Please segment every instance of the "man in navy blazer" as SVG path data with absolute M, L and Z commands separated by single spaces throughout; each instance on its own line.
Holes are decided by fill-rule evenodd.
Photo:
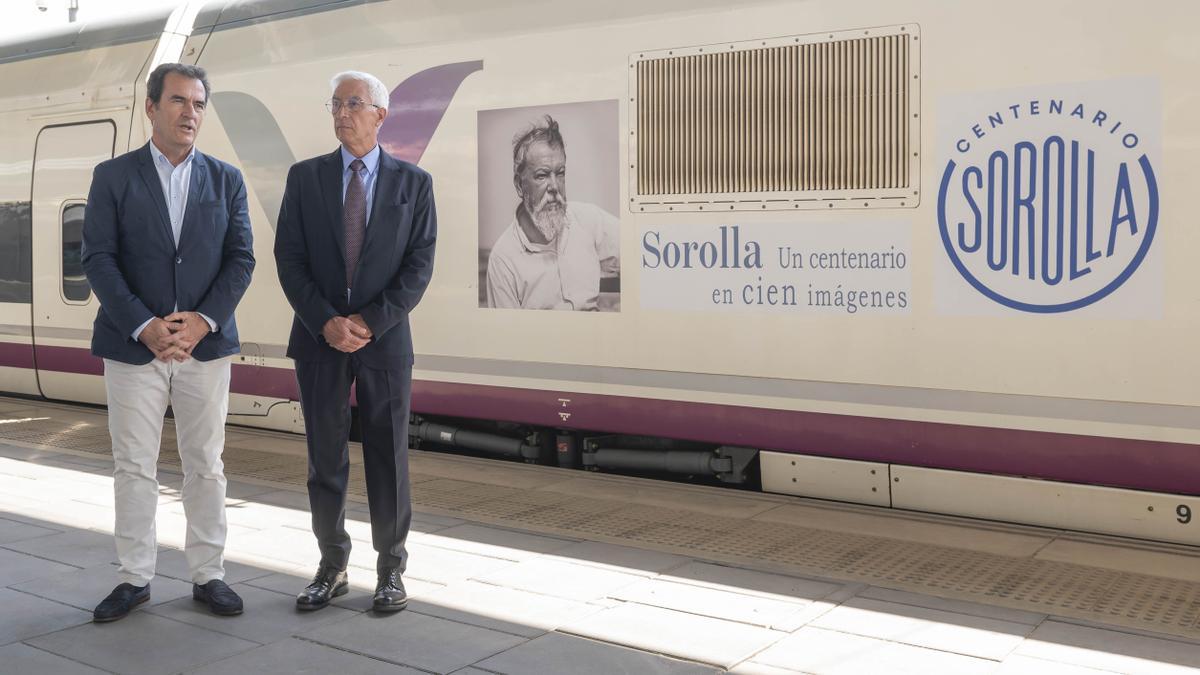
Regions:
M 83 225 L 83 264 L 89 282 L 100 303 L 92 337 L 92 354 L 102 357 L 114 458 L 115 532 L 121 582 L 94 611 L 95 622 L 117 620 L 148 599 L 156 561 L 155 512 L 158 496 L 156 470 L 164 414 L 172 406 L 184 476 L 182 498 L 188 525 L 184 550 L 193 583 L 193 596 L 221 616 L 242 613 L 242 600 L 224 583 L 223 555 L 227 530 L 224 506 L 226 484 L 221 463 L 230 379 L 230 356 L 240 350 L 234 311 L 249 284 L 254 263 L 244 181 L 238 169 L 197 151 L 194 143 L 205 114 L 210 89 L 204 71 L 198 67 L 174 63 L 157 66 L 147 81 L 146 113 L 153 129 L 147 145 L 96 166 Z
M 291 167 L 280 212 L 274 250 L 280 282 L 295 313 L 287 354 L 295 363 L 307 435 L 309 468 L 308 484 L 313 529 L 322 557 L 313 582 L 296 597 L 299 610 L 319 609 L 346 591 L 350 543 L 344 524 L 349 465 L 347 442 L 351 424 L 350 391 L 354 383 L 360 420 L 373 542 L 377 555 L 377 582 L 373 605 L 380 613 L 404 609 L 407 599 L 401 576 L 407 561 L 405 543 L 412 518 L 408 469 L 408 435 L 413 349 L 408 315 L 418 304 L 432 276 L 437 221 L 430 175 L 413 165 L 392 158 L 378 146 L 378 132 L 387 114 L 388 90 L 375 76 L 350 70 L 332 78 L 333 97 L 328 103 L 340 147 L 331 154 L 302 161 Z

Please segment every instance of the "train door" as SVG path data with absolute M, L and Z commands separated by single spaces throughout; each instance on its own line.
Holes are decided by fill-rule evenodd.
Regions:
M 113 156 L 116 128 L 113 122 L 105 120 L 43 127 L 38 136 L 34 156 L 32 199 L 33 332 L 34 355 L 41 392 L 46 398 L 97 403 L 105 401 L 101 361 L 90 354 L 90 337 L 98 303 L 84 275 L 81 259 L 83 214 L 95 165 Z

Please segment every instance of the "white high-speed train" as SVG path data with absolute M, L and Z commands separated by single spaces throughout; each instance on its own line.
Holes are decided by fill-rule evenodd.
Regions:
M 1187 258 L 1200 248 L 1200 227 L 1186 197 L 1200 184 L 1199 6 L 1186 0 L 1160 0 L 1136 12 L 1117 0 L 994 3 L 915 0 L 728 2 L 712 0 L 612 0 L 606 3 L 209 0 L 113 23 L 61 30 L 0 46 L 0 391 L 57 400 L 103 403 L 101 364 L 87 349 L 97 305 L 80 267 L 80 228 L 93 165 L 146 142 L 145 77 L 160 62 L 181 61 L 206 67 L 214 89 L 199 147 L 242 168 L 247 180 L 258 268 L 237 316 L 244 343 L 233 369 L 231 420 L 237 423 L 300 432 L 296 384 L 284 351 L 291 313 L 276 278 L 271 245 L 287 167 L 336 147 L 325 103 L 330 75 L 349 68 L 374 72 L 393 90 L 381 141 L 388 151 L 432 173 L 440 231 L 434 279 L 412 322 L 417 351 L 413 411 L 427 419 L 480 418 L 560 433 L 565 451 L 581 436 L 588 465 L 687 466 L 731 480 L 756 456 L 766 491 L 1200 543 L 1200 349 L 1200 267 Z M 606 266 L 590 312 L 491 306 L 486 261 L 514 214 L 513 137 L 548 115 L 561 126 L 567 160 L 566 199 L 616 223 L 619 266 Z M 705 444 L 684 449 L 623 447 L 624 438 L 648 436 Z M 551 267 L 568 284 L 586 260 Z

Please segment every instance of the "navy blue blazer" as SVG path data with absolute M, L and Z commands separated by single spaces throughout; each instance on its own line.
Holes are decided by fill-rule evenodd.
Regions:
M 436 215 L 431 176 L 416 166 L 396 159 L 381 151 L 371 212 L 350 297 L 346 298 L 345 235 L 342 214 L 343 165 L 339 149 L 330 154 L 298 162 L 290 168 L 279 216 L 274 249 L 280 283 L 295 313 L 287 354 L 295 360 L 314 361 L 338 358 L 343 355 L 324 340 L 322 329 L 331 317 L 360 313 L 374 335 L 370 342 L 354 354 L 370 369 L 397 369 L 413 364 L 413 347 L 408 315 L 421 299 L 432 276 L 436 235 Z
M 82 260 L 87 278 L 100 303 L 92 338 L 92 354 L 135 365 L 151 362 L 154 353 L 130 334 L 151 317 L 164 317 L 174 311 L 197 311 L 211 318 L 219 327 L 196 344 L 191 356 L 204 362 L 239 352 L 240 344 L 233 312 L 250 282 L 254 261 L 245 185 L 239 169 L 197 151 L 194 156 L 179 245 L 174 242 L 167 207 L 149 145 L 104 162 L 95 168 L 84 218 Z

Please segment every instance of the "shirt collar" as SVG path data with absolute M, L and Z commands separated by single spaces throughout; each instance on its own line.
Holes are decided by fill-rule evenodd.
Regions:
M 367 176 L 374 175 L 378 165 L 380 157 L 380 148 L 377 144 L 361 158 L 365 166 Z M 355 158 L 344 146 L 340 146 L 341 157 L 343 161 L 343 172 L 348 171 L 351 163 Z
M 156 165 L 160 164 L 169 167 L 173 168 L 178 168 L 171 164 L 170 160 L 160 151 L 152 140 L 149 143 L 152 157 Z M 196 150 L 193 144 L 188 154 L 179 166 L 183 166 L 190 162 L 194 158 Z

